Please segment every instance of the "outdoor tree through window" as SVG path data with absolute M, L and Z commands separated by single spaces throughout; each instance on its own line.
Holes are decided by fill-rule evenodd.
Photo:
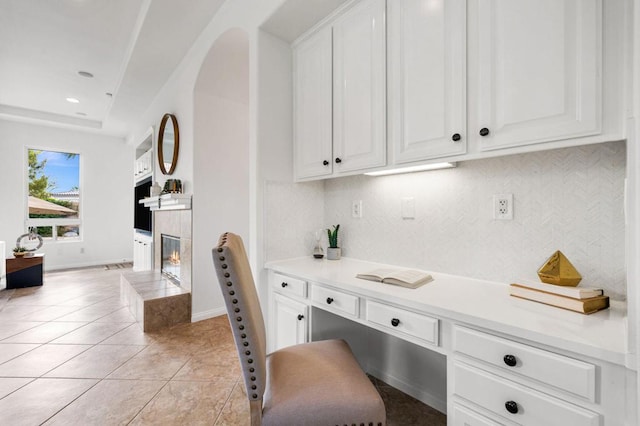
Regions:
M 28 213 L 27 224 L 30 229 L 35 228 L 36 232 L 45 239 L 58 240 L 79 240 L 81 227 L 80 214 L 80 154 L 74 153 L 49 151 L 33 149 L 28 149 Z

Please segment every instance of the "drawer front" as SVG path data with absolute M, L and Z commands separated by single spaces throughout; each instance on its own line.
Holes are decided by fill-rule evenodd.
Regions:
M 454 365 L 454 393 L 458 396 L 468 400 L 509 420 L 525 426 L 596 426 L 600 424 L 599 414 L 581 408 L 574 405 L 546 395 L 463 363 L 457 362 Z M 507 411 L 507 402 L 511 409 L 514 413 Z
M 283 294 L 295 295 L 302 298 L 306 298 L 307 294 L 307 285 L 305 281 L 280 274 L 274 272 L 274 276 L 273 285 L 275 290 Z
M 431 317 L 415 313 L 399 308 L 371 301 L 366 302 L 367 308 L 366 317 L 367 321 L 382 326 L 400 337 L 404 334 L 414 337 L 432 344 L 437 345 L 439 335 L 438 331 L 439 321 Z
M 489 419 L 479 414 L 474 411 L 454 403 L 452 416 L 452 426 L 503 426 L 503 424 Z
M 357 296 L 350 295 L 336 290 L 312 284 L 311 291 L 311 298 L 319 307 L 345 315 L 354 317 L 358 317 L 359 307 L 359 300 Z
M 461 353 L 491 364 L 504 370 L 520 374 L 584 398 L 595 403 L 595 381 L 596 367 L 591 364 L 491 335 L 456 326 L 454 330 L 454 351 Z

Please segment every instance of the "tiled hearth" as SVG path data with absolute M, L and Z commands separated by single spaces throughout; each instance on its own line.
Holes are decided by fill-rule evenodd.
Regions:
M 154 211 L 154 263 L 155 267 L 153 271 L 133 272 L 121 275 L 121 301 L 128 305 L 131 312 L 142 327 L 144 331 L 154 331 L 172 325 L 191 321 L 191 277 L 192 259 L 191 210 L 170 210 L 166 211 Z M 162 264 L 162 235 L 169 235 L 179 239 L 179 256 L 180 267 L 175 280 L 171 280 L 159 272 Z

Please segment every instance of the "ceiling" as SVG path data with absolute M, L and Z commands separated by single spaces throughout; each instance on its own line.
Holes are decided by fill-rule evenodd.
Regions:
M 124 137 L 128 135 L 136 121 L 146 110 L 194 42 L 221 6 L 224 0 L 1 0 L 0 6 L 0 118 L 60 126 Z M 81 76 L 79 72 L 90 72 L 94 77 Z M 78 103 L 70 103 L 66 98 L 76 98 Z

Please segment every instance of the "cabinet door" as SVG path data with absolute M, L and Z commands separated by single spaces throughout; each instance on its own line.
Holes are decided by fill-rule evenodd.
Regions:
M 482 151 L 595 134 L 601 130 L 601 22 L 602 5 L 600 0 L 478 0 L 477 23 L 478 27 L 477 76 L 478 97 L 474 110 L 478 121 L 468 130 L 478 136 L 481 129 L 487 129 L 489 133 L 479 137 Z
M 385 0 L 363 0 L 338 18 L 333 25 L 334 47 L 334 104 L 334 174 L 344 172 L 386 165 L 386 129 L 385 12 Z
M 389 48 L 389 109 L 390 141 L 394 154 L 394 164 L 466 153 L 466 4 L 464 0 L 404 0 L 389 2 Z
M 284 347 L 306 342 L 307 340 L 307 314 L 308 308 L 305 304 L 297 302 L 291 299 L 274 293 L 274 345 L 272 349 L 275 351 Z
M 294 51 L 294 71 L 295 77 L 294 92 L 294 134 L 295 177 L 299 179 L 328 175 L 332 174 L 332 32 L 331 27 L 325 27 L 297 45 Z

